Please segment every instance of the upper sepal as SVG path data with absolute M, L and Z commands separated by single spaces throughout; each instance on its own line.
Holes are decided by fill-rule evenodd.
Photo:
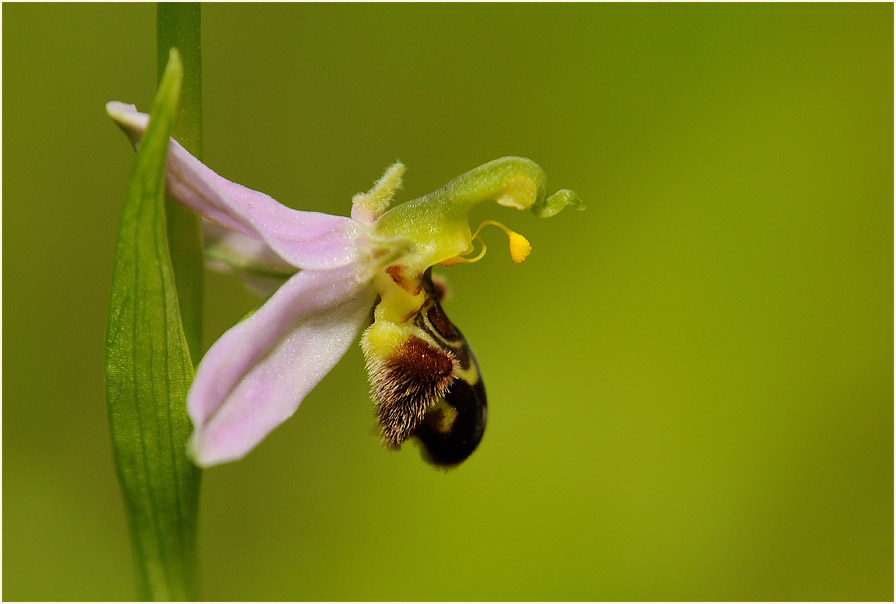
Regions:
M 358 242 L 365 229 L 361 224 L 347 217 L 295 210 L 281 204 L 267 195 L 232 182 L 220 176 L 188 152 L 176 140 L 170 139 L 166 177 L 167 194 L 170 198 L 200 215 L 223 226 L 263 242 L 277 255 L 295 268 L 310 269 L 331 269 L 358 262 L 362 254 Z M 148 116 L 137 111 L 134 106 L 118 102 L 111 102 L 106 105 L 107 112 L 136 146 L 141 139 L 148 123 Z

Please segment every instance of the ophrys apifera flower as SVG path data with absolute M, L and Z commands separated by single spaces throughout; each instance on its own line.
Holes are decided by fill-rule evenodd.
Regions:
M 466 214 L 477 204 L 491 200 L 503 206 L 531 211 L 538 217 L 551 217 L 568 205 L 583 209 L 575 193 L 564 189 L 548 196 L 544 171 L 528 158 L 500 158 L 463 174 L 432 193 L 406 203 L 391 205 L 405 169 L 400 163 L 392 165 L 368 193 L 354 196 L 350 217 L 292 210 L 267 196 L 222 178 L 172 140 L 168 152 L 166 186 L 169 197 L 214 223 L 218 234 L 210 250 L 214 258 L 250 275 L 283 283 L 257 310 L 222 335 L 200 362 L 186 403 L 195 429 L 189 445 L 196 464 L 208 466 L 242 458 L 276 427 L 294 413 L 305 396 L 321 381 L 363 331 L 361 340 L 384 443 L 394 449 L 413 436 L 421 441 L 426 458 L 437 465 L 455 465 L 469 456 L 481 440 L 486 420 L 486 395 L 478 364 L 460 330 L 449 321 L 440 304 L 440 289 L 431 276 L 432 267 L 474 262 L 486 251 L 474 255 L 478 231 L 471 231 Z M 150 119 L 130 105 L 109 102 L 107 112 L 137 145 Z M 497 226 L 507 233 L 512 261 L 523 262 L 531 249 L 525 238 L 492 220 L 479 227 Z

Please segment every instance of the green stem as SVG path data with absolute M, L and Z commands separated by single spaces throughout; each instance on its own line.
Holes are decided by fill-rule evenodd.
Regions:
M 158 74 L 160 79 L 167 64 L 170 48 L 177 48 L 182 56 L 184 73 L 181 101 L 171 135 L 197 158 L 201 158 L 201 54 L 200 39 L 201 9 L 199 3 L 159 3 L 157 7 L 157 48 Z M 183 325 L 192 360 L 195 366 L 201 357 L 203 282 L 203 256 L 200 218 L 171 200 L 166 200 L 167 226 L 171 255 Z
M 199 3 L 162 3 L 157 4 L 157 68 L 160 85 L 168 63 L 172 47 L 179 49 L 183 67 L 180 101 L 170 134 L 198 159 L 202 156 L 201 67 L 201 7 Z M 201 218 L 166 198 L 165 205 L 168 241 L 184 336 L 194 368 L 202 355 L 202 315 L 204 280 L 204 262 Z M 183 584 L 170 586 L 166 593 L 152 593 L 153 598 L 159 600 L 177 593 L 180 599 L 197 599 L 198 593 L 196 540 L 198 523 L 198 506 L 201 472 L 186 458 L 186 441 L 177 442 L 172 454 L 185 469 L 183 489 L 179 493 L 178 507 L 182 518 L 180 540 L 182 546 L 177 552 L 182 558 L 175 560 L 175 566 L 183 571 L 183 575 L 175 575 Z M 185 398 L 182 409 L 187 411 Z

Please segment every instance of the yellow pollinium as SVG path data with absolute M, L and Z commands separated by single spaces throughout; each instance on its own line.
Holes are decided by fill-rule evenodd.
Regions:
M 531 252 L 532 248 L 528 240 L 523 236 L 515 232 L 508 232 L 509 240 L 509 246 L 511 258 L 514 263 L 520 264 L 526 260 Z
M 508 237 L 509 241 L 509 248 L 511 259 L 515 264 L 520 264 L 528 258 L 532 250 L 531 243 L 522 235 L 513 231 L 501 223 L 491 220 L 482 222 L 470 239 L 479 241 L 482 247 L 480 253 L 475 256 L 456 256 L 443 261 L 440 264 L 444 267 L 448 267 L 463 263 L 472 263 L 481 259 L 484 255 L 487 249 L 485 244 L 479 236 L 479 232 L 486 226 L 494 226 L 503 230 Z M 472 245 L 469 251 L 472 251 Z

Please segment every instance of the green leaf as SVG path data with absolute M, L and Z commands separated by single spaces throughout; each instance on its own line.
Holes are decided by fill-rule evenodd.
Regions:
M 178 101 L 183 69 L 179 54 L 173 50 L 152 110 L 149 126 L 138 150 L 123 209 L 114 266 L 106 333 L 106 394 L 115 460 L 128 514 L 141 599 L 180 600 L 195 598 L 196 532 L 200 471 L 186 458 L 186 443 L 192 429 L 184 401 L 194 373 L 183 330 L 169 251 L 164 202 L 165 166 L 169 136 Z

